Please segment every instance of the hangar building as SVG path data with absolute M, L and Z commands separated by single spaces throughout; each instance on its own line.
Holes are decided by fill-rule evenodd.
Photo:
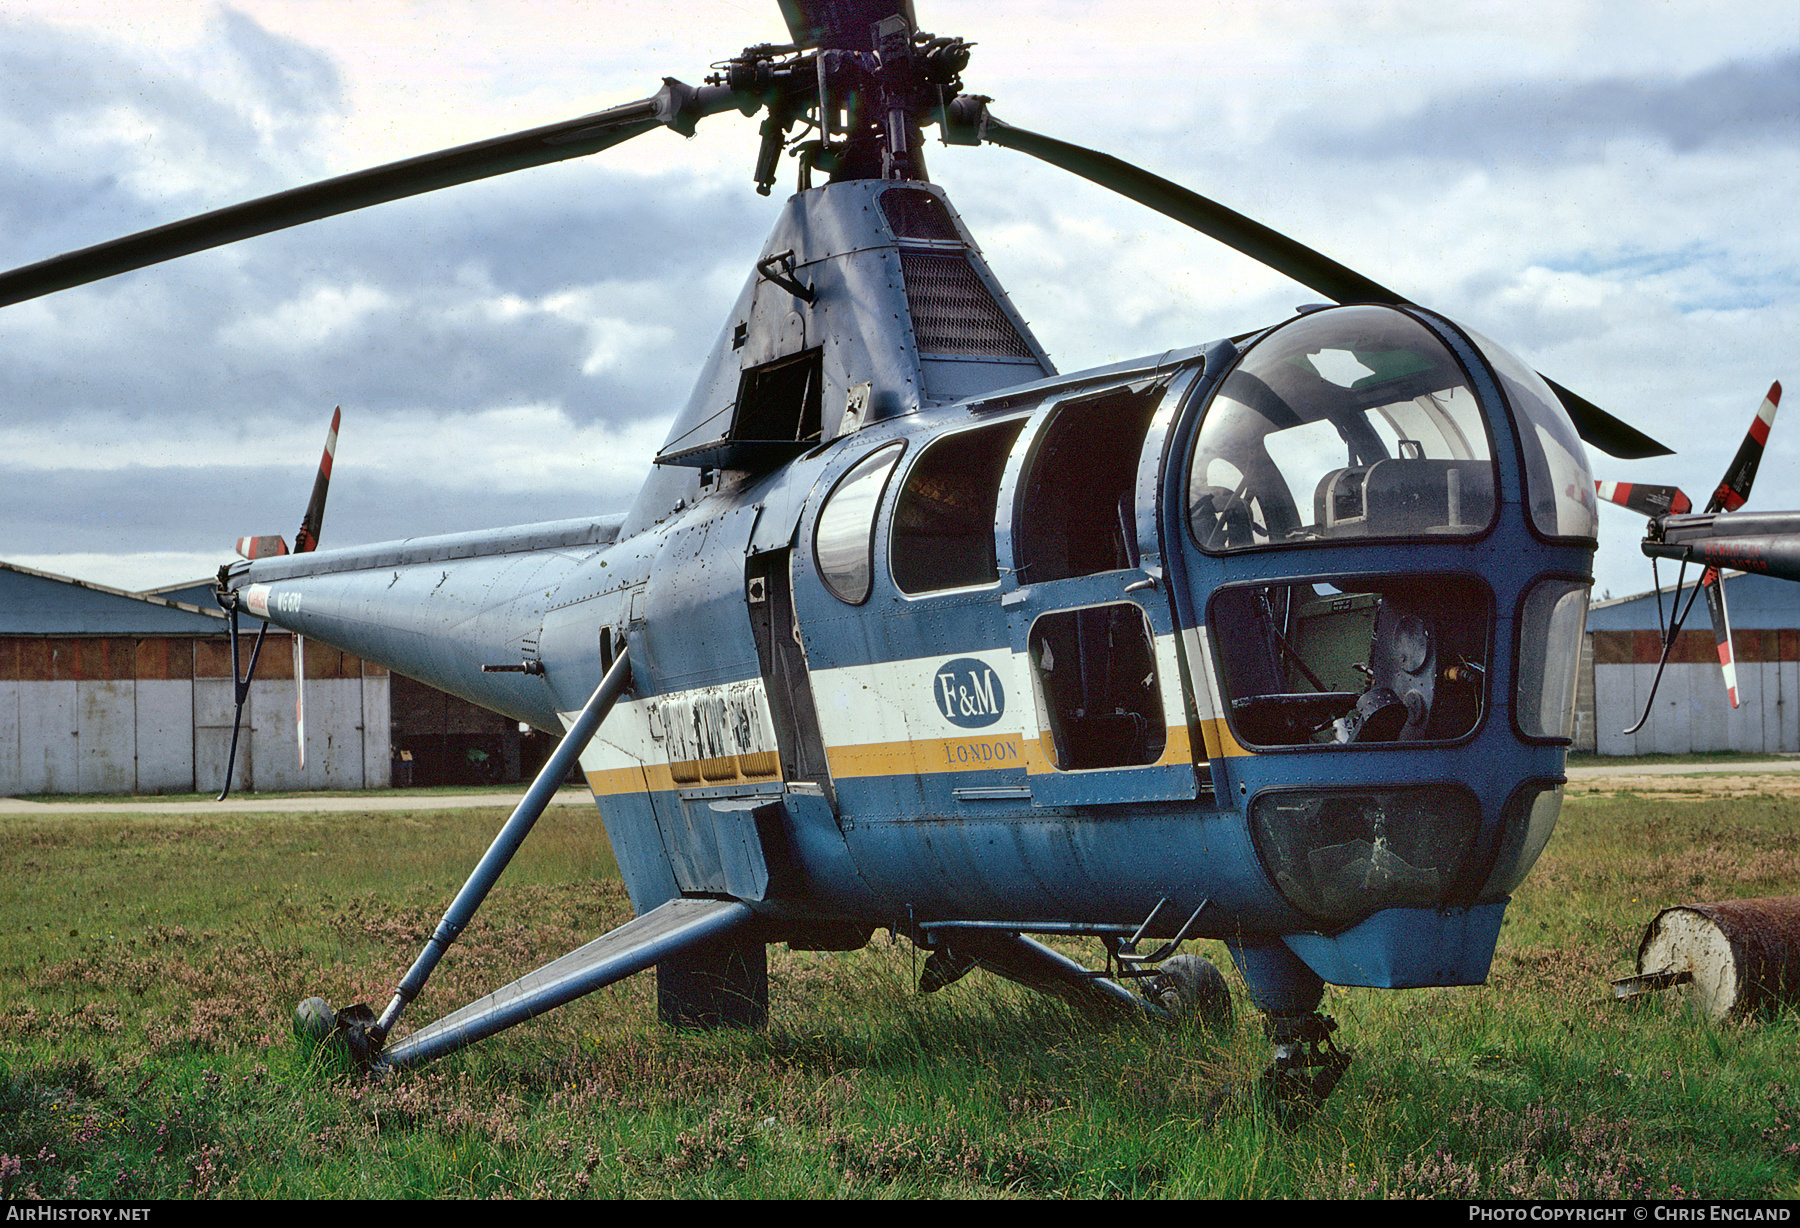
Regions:
M 227 624 L 204 582 L 135 594 L 0 562 L 0 796 L 41 793 L 174 793 L 214 791 L 221 785 L 232 731 L 234 690 Z M 397 784 L 508 783 L 536 770 L 556 742 L 553 736 L 520 731 L 516 723 L 317 642 L 305 645 L 307 766 L 298 767 L 293 651 L 288 634 L 271 627 L 250 691 L 234 774 L 234 791 L 377 788 Z M 243 647 L 245 665 L 258 621 L 249 619 Z
M 1587 619 L 1588 641 L 1577 705 L 1576 747 L 1607 755 L 1733 751 L 1776 754 L 1800 752 L 1800 585 L 1755 574 L 1730 574 L 1725 580 L 1741 705 L 1733 711 L 1727 700 L 1704 598 L 1697 599 L 1671 652 L 1648 720 L 1635 736 L 1622 734 L 1642 715 L 1661 652 L 1657 595 L 1653 592 L 1594 604 Z M 1675 598 L 1666 591 L 1663 596 L 1664 618 Z M 1679 594 L 1684 607 L 1693 591 L 1692 584 Z
M 156 594 L 135 594 L 0 562 L 0 795 L 23 793 L 187 792 L 213 790 L 222 782 L 233 719 L 233 684 L 225 618 L 219 610 Z M 307 765 L 297 766 L 292 641 L 271 631 L 252 685 L 233 783 L 240 790 L 384 787 L 389 783 L 389 681 L 385 670 L 316 644 L 307 646 Z

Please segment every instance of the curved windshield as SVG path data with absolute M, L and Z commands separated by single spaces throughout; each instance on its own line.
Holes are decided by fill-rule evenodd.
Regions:
M 1464 329 L 1495 370 L 1511 404 L 1525 453 L 1528 502 L 1534 525 L 1547 536 L 1597 539 L 1598 518 L 1594 484 L 1579 435 L 1557 395 L 1535 371 L 1509 352 L 1475 331 Z
M 1194 538 L 1203 549 L 1221 551 L 1340 538 L 1472 536 L 1485 530 L 1494 515 L 1494 469 L 1488 430 L 1475 393 L 1455 357 L 1422 323 L 1390 307 L 1362 306 L 1316 311 L 1280 327 L 1255 344 L 1224 380 L 1206 411 L 1189 471 L 1188 511 Z

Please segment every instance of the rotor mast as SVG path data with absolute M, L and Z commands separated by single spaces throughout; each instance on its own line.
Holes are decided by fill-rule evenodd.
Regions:
M 782 8 L 794 41 L 790 44 L 748 47 L 705 80 L 767 109 L 754 176 L 758 193 L 769 195 L 783 147 L 800 160 L 800 189 L 810 188 L 815 171 L 834 182 L 871 179 L 927 181 L 919 119 L 928 109 L 940 110 L 961 91 L 960 73 L 969 61 L 969 43 L 918 33 L 910 0 L 859 0 L 817 5 L 814 12 L 795 0 L 784 0 Z M 790 142 L 789 133 L 797 121 L 805 126 Z

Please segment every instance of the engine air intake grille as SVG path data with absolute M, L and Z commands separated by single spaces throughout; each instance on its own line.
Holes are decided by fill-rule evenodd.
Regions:
M 1030 359 L 1034 356 L 998 304 L 971 267 L 965 254 L 907 250 L 900 252 L 907 300 L 920 353 L 981 357 Z
M 960 243 L 961 239 L 943 202 L 929 192 L 915 188 L 892 188 L 878 198 L 885 217 L 897 238 Z

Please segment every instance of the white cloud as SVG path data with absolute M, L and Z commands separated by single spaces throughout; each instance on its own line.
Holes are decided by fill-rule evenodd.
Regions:
M 345 289 L 334 286 L 317 287 L 302 296 L 284 301 L 269 311 L 236 320 L 221 330 L 217 338 L 220 344 L 262 351 L 310 349 L 363 325 L 371 315 L 400 307 L 389 295 L 374 287 L 358 284 Z

